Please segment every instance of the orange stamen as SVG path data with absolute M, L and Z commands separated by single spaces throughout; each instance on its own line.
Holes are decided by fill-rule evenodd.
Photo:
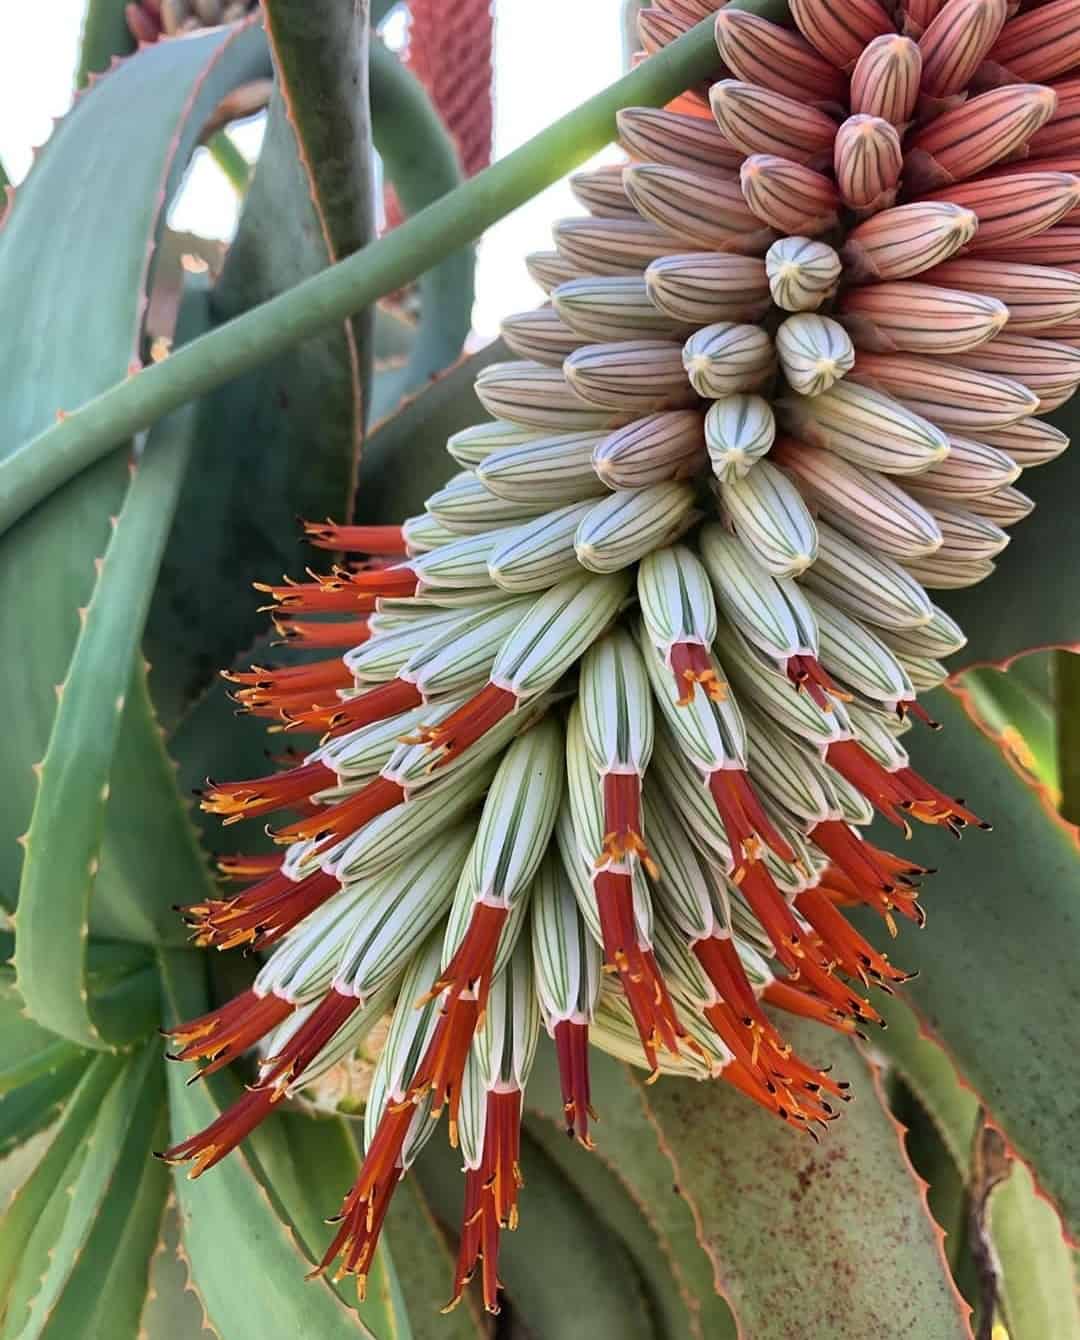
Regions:
M 249 989 L 213 1011 L 162 1032 L 180 1042 L 180 1050 L 168 1058 L 177 1061 L 205 1059 L 211 1062 L 194 1077 L 208 1075 L 228 1065 L 290 1015 L 296 1006 L 273 995 L 261 996 Z
M 218 784 L 212 783 L 202 795 L 200 805 L 204 811 L 229 816 L 223 821 L 227 824 L 284 808 L 296 806 L 321 791 L 338 785 L 337 775 L 319 761 L 274 774 L 245 781 Z
M 596 864 L 619 863 L 633 856 L 638 858 L 653 878 L 658 877 L 659 871 L 649 852 L 641 831 L 641 777 L 636 773 L 605 773 L 602 780 L 605 830 L 602 855 Z
M 680 695 L 677 701 L 679 706 L 686 706 L 692 701 L 698 684 L 711 701 L 725 701 L 728 695 L 728 686 L 718 675 L 713 665 L 707 648 L 700 643 L 690 642 L 679 642 L 672 645 L 669 660 Z
M 726 832 L 734 863 L 733 877 L 737 881 L 742 870 L 760 858 L 762 839 L 783 861 L 794 862 L 795 852 L 777 830 L 763 809 L 744 769 L 724 768 L 709 774 L 708 785 Z
M 388 780 L 380 776 L 367 783 L 360 791 L 336 805 L 320 808 L 316 813 L 284 828 L 270 831 L 274 841 L 284 845 L 300 840 L 311 839 L 318 842 L 343 838 L 358 830 L 377 816 L 388 811 L 405 799 L 405 790 L 399 783 Z

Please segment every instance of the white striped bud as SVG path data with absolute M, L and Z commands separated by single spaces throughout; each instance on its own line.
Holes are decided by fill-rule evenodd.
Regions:
M 775 354 L 771 339 L 759 326 L 724 322 L 705 327 L 695 332 L 683 345 L 682 360 L 690 384 L 699 395 L 714 399 L 755 390 L 771 380 L 775 370 Z
M 469 536 L 457 537 L 449 543 L 411 560 L 409 566 L 417 576 L 417 595 L 427 595 L 444 588 L 455 591 L 471 588 L 475 590 L 475 602 L 480 603 L 492 583 L 484 578 L 488 558 L 497 532 L 481 530 Z
M 824 596 L 846 612 L 878 627 L 904 629 L 927 624 L 932 618 L 932 607 L 928 596 L 910 572 L 916 560 L 902 566 L 887 558 L 869 553 L 864 547 L 850 540 L 832 527 L 823 522 L 819 526 L 819 544 L 817 560 L 804 576 L 804 585 L 812 591 Z
M 762 255 L 775 239 L 775 233 L 748 208 L 737 181 L 728 181 L 716 175 L 658 164 L 634 164 L 624 170 L 624 183 L 627 194 L 641 215 L 668 232 L 676 241 L 667 249 L 683 251 L 696 247 L 753 256 Z
M 668 801 L 694 845 L 706 860 L 719 870 L 732 869 L 731 849 L 717 806 L 699 769 L 682 752 L 680 743 L 662 716 L 658 721 L 653 761 L 650 769 L 646 791 L 648 816 L 652 816 L 651 798 L 654 792 L 661 792 Z
M 316 842 L 296 843 L 288 849 L 284 870 L 290 878 L 301 879 L 319 867 L 345 883 L 356 883 L 373 878 L 437 839 L 451 825 L 468 813 L 487 789 L 495 769 L 495 760 L 482 753 L 473 754 L 469 751 L 458 771 L 408 797 L 401 803 L 373 820 L 358 833 L 326 851 Z
M 1069 437 L 1055 426 L 1037 418 L 1023 418 L 1010 425 L 996 429 L 980 431 L 979 440 L 1005 452 L 1022 469 L 1032 468 L 1049 462 L 1057 458 L 1069 445 Z
M 615 492 L 593 505 L 580 523 L 575 538 L 575 548 L 579 564 L 591 572 L 610 573 L 623 568 L 652 551 L 676 539 L 694 520 L 695 493 L 691 485 L 670 480 L 641 489 Z
M 543 504 L 548 507 L 561 506 L 605 493 L 604 486 L 592 467 L 594 448 L 608 436 L 601 432 L 578 432 L 544 437 L 501 449 L 487 456 L 476 468 L 476 476 L 489 491 L 506 500 Z
M 622 108 L 616 115 L 620 143 L 627 153 L 639 160 L 723 175 L 736 172 L 743 155 L 725 140 L 715 122 L 708 118 L 685 115 L 662 109 L 639 107 Z
M 781 324 L 776 334 L 776 350 L 783 373 L 790 387 L 799 394 L 814 397 L 826 391 L 849 370 L 854 361 L 854 351 L 851 340 L 844 328 L 834 320 L 809 313 L 803 313 L 790 317 Z
M 462 878 L 469 886 L 472 901 L 507 909 L 525 898 L 553 831 L 564 788 L 563 752 L 564 738 L 561 723 L 550 714 L 515 739 L 504 752 L 487 795 Z
M 580 571 L 574 544 L 578 528 L 592 507 L 590 500 L 549 511 L 522 525 L 500 531 L 490 552 L 488 566 L 490 576 L 497 586 L 509 592 L 527 592 L 545 590 Z
M 402 535 L 409 556 L 421 554 L 434 550 L 459 538 L 447 529 L 432 516 L 426 512 L 407 519 L 402 526 Z
M 1008 527 L 1016 524 L 1031 514 L 1035 505 L 1034 501 L 1020 490 L 1012 487 L 1004 487 L 989 494 L 983 495 L 976 499 L 969 499 L 964 504 L 968 511 L 1000 527 Z
M 675 674 L 680 678 L 683 691 L 692 693 L 694 681 L 689 676 L 683 677 L 688 648 L 695 647 L 707 651 L 715 639 L 717 627 L 715 604 L 707 572 L 695 554 L 685 546 L 674 545 L 655 552 L 642 561 L 638 569 L 637 590 L 639 604 L 646 629 L 655 647 Z
M 931 621 L 921 626 L 907 629 L 882 628 L 877 631 L 882 640 L 905 661 L 923 658 L 935 659 L 951 655 L 962 649 L 967 644 L 967 638 L 958 624 L 942 609 L 934 605 Z
M 539 1035 L 540 1019 L 534 978 L 531 939 L 522 936 L 503 971 L 493 978 L 484 1016 L 475 1035 L 472 1048 L 482 1085 L 486 1091 L 514 1089 L 524 1091 L 532 1066 Z M 479 1140 L 474 1151 L 468 1151 L 462 1122 L 462 1145 L 468 1166 L 479 1166 L 483 1141 Z
M 686 940 L 692 941 L 729 930 L 731 922 L 729 896 L 726 882 L 719 869 L 710 866 L 699 857 L 689 833 L 664 786 L 654 784 L 646 787 L 644 805 L 651 846 L 656 858 L 658 873 L 653 880 L 659 890 L 658 907 L 670 918 Z
M 926 554 L 940 546 L 942 537 L 932 516 L 902 488 L 877 471 L 865 470 L 830 452 L 786 438 L 776 444 L 774 461 L 794 476 L 803 492 L 814 505 L 818 515 L 852 539 L 863 543 L 876 552 L 901 560 Z
M 645 271 L 645 280 L 650 300 L 660 311 L 678 322 L 697 327 L 724 320 L 753 322 L 765 315 L 770 305 L 769 277 L 762 259 L 720 252 L 693 252 L 686 254 L 665 255 L 653 261 Z
M 789 312 L 816 311 L 834 292 L 843 267 L 840 258 L 833 248 L 822 242 L 804 237 L 792 236 L 784 238 L 770 246 L 765 262 L 770 290 L 776 305 Z
M 581 660 L 579 675 L 579 697 L 583 732 L 592 765 L 602 778 L 609 774 L 629 775 L 637 780 L 638 788 L 647 768 L 653 745 L 653 707 L 646 670 L 634 641 L 624 629 L 617 627 L 592 644 Z
M 787 397 L 777 405 L 780 421 L 792 435 L 814 446 L 828 449 L 852 463 L 889 474 L 918 474 L 948 455 L 948 439 L 937 425 L 881 391 L 845 379 L 817 397 Z
M 817 823 L 838 817 L 840 812 L 839 803 L 829 774 L 811 750 L 803 742 L 788 735 L 756 708 L 748 706 L 744 713 L 748 733 L 750 774 L 756 788 L 763 797 L 797 822 L 805 831 Z
M 907 354 L 880 354 L 859 351 L 848 380 L 892 397 L 909 410 L 947 431 L 987 440 L 984 430 L 1005 427 L 1036 412 L 1039 407 L 1039 397 L 1025 385 L 1013 379 L 962 366 L 950 359 L 935 359 Z
M 414 685 L 426 702 L 463 697 L 479 689 L 486 681 L 497 654 L 507 638 L 531 609 L 532 601 L 525 596 L 491 607 L 483 607 L 453 622 L 425 642 L 397 672 L 398 679 Z
M 590 214 L 601 217 L 631 216 L 637 212 L 627 197 L 623 185 L 623 163 L 602 164 L 593 169 L 572 174 L 568 180 L 572 194 Z
M 624 570 L 606 575 L 582 574 L 559 583 L 536 600 L 529 612 L 506 641 L 493 666 L 491 677 L 492 683 L 510 692 L 521 702 L 541 694 L 553 685 L 578 659 L 614 618 L 631 587 L 632 574 Z
M 944 502 L 932 491 L 926 491 L 909 484 L 910 492 L 932 515 L 942 535 L 942 543 L 935 552 L 940 557 L 972 560 L 993 558 L 1007 546 L 1009 538 L 1006 532 L 992 522 L 963 507 Z
M 860 215 L 877 212 L 892 205 L 895 201 L 904 160 L 899 134 L 889 121 L 872 115 L 856 114 L 846 119 L 836 132 L 833 166 L 839 191 L 845 203 Z
M 354 995 L 366 1003 L 374 992 L 397 981 L 407 965 L 417 942 L 428 935 L 443 920 L 475 834 L 475 826 L 469 822 L 450 829 L 438 843 L 424 848 L 380 878 L 362 886 L 364 902 L 350 936 L 340 954 L 331 986 L 341 994 Z
M 475 392 L 482 405 L 491 415 L 530 429 L 553 433 L 611 428 L 628 419 L 630 414 L 619 415 L 583 400 L 571 386 L 562 370 L 527 361 L 493 364 L 483 369 L 475 381 Z
M 531 901 L 531 926 L 533 961 L 537 996 L 548 1032 L 553 1035 L 555 1027 L 560 1022 L 590 1023 L 593 1017 L 600 989 L 601 956 L 599 946 L 584 924 L 571 883 L 556 848 L 551 845 L 534 880 Z
M 1006 453 L 984 443 L 949 435 L 950 449 L 948 456 L 917 478 L 917 487 L 946 501 L 964 502 L 986 496 L 1006 487 L 1019 477 L 1022 469 Z
M 321 762 L 336 773 L 340 783 L 345 785 L 374 777 L 388 761 L 396 745 L 402 736 L 411 734 L 423 721 L 428 711 L 426 703 L 407 711 L 331 739 L 305 758 L 306 763 Z
M 721 610 L 728 621 L 763 654 L 783 665 L 792 657 L 805 656 L 816 657 L 818 649 L 816 624 L 805 596 L 793 580 L 774 578 L 752 555 L 742 543 L 717 523 L 704 526 L 698 539 L 701 556 Z
M 742 541 L 773 577 L 797 577 L 814 562 L 818 545 L 817 528 L 797 488 L 783 472 L 763 461 L 741 478 L 715 484 L 724 511 Z
M 526 268 L 531 278 L 545 293 L 549 293 L 559 285 L 581 276 L 582 268 L 568 260 L 557 251 L 539 251 L 528 255 L 525 259 Z
M 553 234 L 560 255 L 575 267 L 579 275 L 636 275 L 651 262 L 679 247 L 669 232 L 644 218 L 617 217 L 608 219 L 589 218 L 564 219 L 554 225 Z M 687 238 L 682 248 L 692 244 Z
M 930 658 L 899 656 L 898 660 L 911 681 L 917 694 L 928 693 L 945 684 L 949 677 L 950 672 L 940 661 Z
M 841 685 L 875 702 L 881 702 L 892 708 L 915 697 L 915 690 L 896 658 L 885 644 L 864 626 L 821 595 L 810 592 L 808 597 L 819 630 L 821 662 L 825 668 Z
M 639 275 L 590 276 L 573 280 L 554 289 L 551 296 L 556 309 L 563 322 L 586 341 L 608 342 L 646 336 L 653 337 L 678 336 L 685 331 L 685 323 L 668 316 L 652 303 L 645 279 Z
M 513 354 L 522 359 L 535 361 L 548 366 L 559 367 L 569 354 L 587 342 L 584 338 L 570 328 L 552 308 L 544 306 L 513 315 L 502 320 L 500 327 L 503 340 Z
M 775 436 L 775 418 L 769 403 L 761 396 L 742 394 L 720 398 L 710 406 L 705 419 L 705 443 L 715 477 L 722 482 L 743 476 L 771 449 Z
M 545 503 L 502 498 L 492 492 L 475 473 L 469 471 L 458 476 L 443 488 L 427 499 L 425 507 L 445 528 L 459 535 L 471 536 L 518 523 L 544 511 Z
M 688 699 L 659 650 L 655 646 L 642 621 L 639 625 L 639 643 L 652 687 L 671 732 L 684 754 L 703 775 L 707 776 L 726 768 L 745 768 L 746 739 L 744 726 L 737 705 L 728 692 L 724 672 L 711 649 L 705 650 L 703 659 L 712 675 L 709 683 L 715 687 L 712 693 L 695 693 Z
M 929 590 L 959 589 L 979 584 L 992 574 L 996 566 L 992 559 L 983 557 L 969 558 L 939 552 L 919 560 L 913 560 L 905 565 L 910 576 Z
M 468 426 L 447 438 L 447 451 L 464 469 L 473 468 L 494 452 L 539 439 L 543 434 L 510 422 L 496 419 Z
M 575 392 L 590 403 L 619 411 L 648 412 L 666 408 L 676 408 L 693 403 L 694 396 L 684 371 L 680 349 L 677 344 L 663 340 L 638 339 L 613 343 L 586 345 L 565 360 L 564 373 Z
M 673 479 L 687 478 L 700 472 L 705 464 L 703 420 L 699 411 L 688 410 L 661 412 L 646 416 L 602 438 L 593 450 L 592 465 L 598 478 L 610 489 L 635 489 Z
M 844 704 L 829 699 L 826 708 L 820 707 L 808 693 L 798 690 L 786 675 L 756 653 L 736 629 L 728 625 L 722 628 L 718 643 L 733 686 L 741 698 L 783 729 L 819 748 L 850 737 L 850 728 Z

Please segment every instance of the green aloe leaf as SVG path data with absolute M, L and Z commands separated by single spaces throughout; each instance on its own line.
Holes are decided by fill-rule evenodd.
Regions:
M 138 366 L 149 257 L 163 224 L 163 212 L 175 191 L 206 116 L 229 89 L 258 71 L 265 59 L 261 34 L 244 24 L 146 48 L 93 84 L 59 125 L 19 191 L 0 235 L 0 285 L 9 311 L 20 313 L 0 335 L 2 453 L 8 455 L 67 410 L 88 400 Z M 0 892 L 11 897 L 22 855 L 14 840 L 26 831 L 37 790 L 33 769 L 44 757 L 58 706 L 56 686 L 64 681 L 80 630 L 79 608 L 87 604 L 96 583 L 95 561 L 107 548 L 111 518 L 119 512 L 129 481 L 127 432 L 109 437 L 102 459 L 76 481 L 44 489 L 45 501 L 0 541 L 0 598 L 12 631 L 4 664 L 5 682 L 20 706 L 6 726 L 7 787 L 0 834 Z M 46 460 L 29 447 L 24 458 L 35 480 Z
M 817 1144 L 797 1137 L 774 1117 L 751 1106 L 731 1087 L 666 1079 L 643 1093 L 643 1101 L 672 1166 L 674 1182 L 693 1207 L 702 1242 L 715 1266 L 717 1285 L 731 1303 L 742 1332 L 759 1340 L 834 1340 L 875 1340 L 882 1335 L 907 1334 L 929 1340 L 969 1336 L 966 1311 L 947 1272 L 938 1230 L 929 1217 L 922 1192 L 903 1151 L 896 1125 L 883 1103 L 876 1076 L 847 1041 L 814 1025 L 785 1019 L 784 1030 L 797 1052 L 852 1082 L 857 1096 Z
M 88 0 L 84 13 L 75 83 L 81 88 L 87 83 L 91 76 L 108 70 L 113 58 L 126 56 L 135 50 L 136 43 L 128 28 L 125 17 L 125 0 Z
M 61 1063 L 53 1070 L 29 1082 L 0 1095 L 0 1157 L 4 1157 L 35 1134 L 49 1126 L 56 1118 L 83 1075 L 87 1063 L 85 1055 L 80 1055 Z
M 545 1340 L 575 1340 L 584 1335 L 600 1340 L 659 1340 L 662 1334 L 650 1312 L 643 1281 L 624 1246 L 612 1238 L 575 1189 L 526 1131 L 522 1133 L 521 1164 L 525 1185 L 519 1200 L 521 1215 L 518 1230 L 501 1234 L 499 1276 L 516 1311 L 520 1312 L 531 1332 Z M 464 1182 L 460 1155 L 437 1136 L 427 1145 L 412 1172 L 438 1218 L 456 1235 L 461 1221 Z
M 1023 658 L 1005 671 L 990 667 L 971 670 L 962 677 L 961 688 L 968 696 L 970 706 L 990 732 L 994 734 L 1036 784 L 1043 786 L 1056 798 L 1059 786 L 1059 756 L 1068 759 L 1072 750 L 1058 748 L 1058 723 L 1054 707 L 1049 700 L 1031 689 L 1017 670 L 1028 658 Z
M 38 1025 L 26 1015 L 24 1001 L 14 985 L 14 971 L 5 963 L 0 968 L 0 1096 L 49 1074 L 70 1061 L 80 1058 L 89 1059 L 89 1053 Z
M 359 1157 L 343 1118 L 284 1111 L 257 1129 L 250 1141 L 251 1158 L 269 1196 L 284 1219 L 292 1225 L 310 1259 L 320 1260 L 335 1232 L 326 1220 L 337 1210 L 359 1171 Z M 355 1280 L 330 1281 L 344 1304 L 355 1311 L 378 1340 L 412 1340 L 404 1298 L 387 1246 L 380 1242 L 367 1279 L 366 1298 L 359 1300 Z
M 1043 794 L 1030 787 L 996 741 L 977 728 L 956 696 L 938 691 L 927 705 L 945 729 L 937 736 L 918 730 L 905 737 L 915 767 L 950 795 L 962 795 L 995 826 L 992 834 L 971 832 L 959 846 L 942 830 L 921 829 L 910 847 L 915 859 L 941 868 L 925 888 L 926 930 L 902 932 L 890 955 L 898 964 L 920 974 L 902 990 L 1018 1155 L 1032 1166 L 1039 1185 L 1057 1206 L 1073 1236 L 1080 1230 L 1080 1165 L 1073 1152 L 1073 1097 L 1080 1086 L 1080 1060 L 1074 1047 L 1067 984 L 1073 981 L 1080 950 L 1080 858 L 1075 831 L 1057 817 Z M 866 933 L 880 934 L 880 925 L 859 916 Z
M 265 626 L 251 583 L 299 572 L 309 557 L 295 517 L 346 517 L 350 507 L 364 422 L 371 316 L 365 313 L 337 324 L 204 399 L 199 405 L 199 444 L 172 531 L 147 629 L 153 698 L 170 730 L 190 704 Z M 362 7 L 322 1 L 273 0 L 264 7 L 277 75 L 264 142 L 233 245 L 212 299 L 215 321 L 228 322 L 365 246 L 371 231 L 370 132 L 367 104 L 367 31 Z
M 124 1062 L 118 1057 L 102 1055 L 94 1058 L 84 1072 L 48 1144 L 40 1153 L 35 1165 L 8 1203 L 0 1220 L 0 1300 L 6 1300 L 11 1283 L 22 1260 L 33 1228 L 62 1183 L 66 1171 L 80 1153 L 103 1099 L 119 1075 Z
M 440 1313 L 448 1298 L 455 1257 L 445 1235 L 437 1223 L 416 1179 L 408 1176 L 398 1187 L 388 1215 L 385 1235 L 392 1247 L 394 1263 L 409 1309 L 413 1340 L 484 1340 L 488 1333 L 475 1300 L 473 1289 L 467 1290 L 460 1305 L 448 1314 Z
M 989 1194 L 989 1225 L 1001 1273 L 1000 1302 L 1006 1316 L 1010 1340 L 1076 1340 L 1080 1335 L 1080 1313 L 1072 1255 L 1062 1236 L 1061 1224 L 1052 1207 L 1039 1195 L 1028 1167 L 1014 1158 L 1004 1181 Z M 934 1041 L 920 1032 L 918 1017 L 900 1000 L 887 1001 L 882 1009 L 890 1028 L 876 1041 L 924 1105 L 964 1180 L 971 1177 L 972 1140 L 979 1117 L 979 1099 L 963 1085 L 949 1057 Z
M 735 1335 L 735 1322 L 727 1305 L 715 1290 L 713 1266 L 700 1244 L 689 1204 L 673 1191 L 671 1162 L 661 1149 L 640 1090 L 629 1067 L 595 1050 L 590 1057 L 590 1086 L 598 1117 L 593 1134 L 597 1147 L 591 1153 L 567 1139 L 562 1126 L 562 1100 L 553 1050 L 541 1043 L 528 1091 L 528 1103 L 544 1114 L 547 1131 L 539 1140 L 604 1222 L 626 1243 L 645 1279 L 664 1323 L 663 1333 L 696 1336 L 716 1340 Z
M 159 1049 L 152 1044 L 127 1060 L 100 1102 L 86 1141 L 79 1146 L 29 1233 L 13 1279 L 2 1333 L 4 1340 L 56 1340 L 76 1333 L 98 1340 L 134 1332 L 145 1288 L 146 1274 L 168 1181 L 148 1165 L 153 1141 L 164 1131 L 164 1075 Z M 116 1306 L 110 1333 L 108 1317 L 101 1314 L 102 1293 L 120 1259 L 124 1267 L 124 1289 L 109 1293 L 105 1301 Z M 141 1279 L 143 1287 L 130 1288 Z
M 322 1340 L 340 1340 L 374 1335 L 353 1310 L 347 1308 L 326 1278 L 304 1281 L 313 1261 L 303 1248 L 296 1227 L 279 1213 L 251 1161 L 254 1143 L 242 1146 L 204 1177 L 192 1182 L 183 1166 L 174 1172 L 174 1186 L 180 1210 L 184 1248 L 189 1260 L 193 1285 L 220 1340 L 250 1340 L 251 1336 L 316 1335 Z M 172 1140 L 179 1140 L 210 1124 L 243 1090 L 231 1075 L 223 1073 L 191 1086 L 183 1066 L 168 1066 Z M 166 951 L 161 955 L 163 991 L 169 1019 L 191 1018 L 206 1010 L 205 963 L 198 956 L 181 951 Z
M 189 1281 L 189 1268 L 180 1237 L 180 1222 L 175 1197 L 170 1193 L 159 1225 L 157 1243 L 151 1260 L 148 1285 L 139 1324 L 138 1340 L 218 1340 L 206 1319 L 201 1300 Z
M 61 692 L 49 747 L 39 772 L 39 788 L 27 841 L 21 889 L 15 964 L 19 989 L 34 1020 L 84 1046 L 101 1047 L 128 1040 L 147 1023 L 137 1016 L 113 1017 L 114 1032 L 104 1031 L 86 987 L 88 918 L 103 841 L 111 775 L 128 695 L 141 670 L 135 660 L 170 516 L 174 508 L 188 460 L 195 423 L 194 411 L 188 407 L 166 420 L 150 435 L 105 555 Z M 192 891 L 207 879 L 193 844 L 181 841 L 177 849 L 153 853 L 153 860 L 184 863 L 181 868 Z
M 421 83 L 380 40 L 371 42 L 371 94 L 374 144 L 406 215 L 414 214 L 458 185 L 463 180 L 456 149 Z M 471 325 L 475 260 L 473 247 L 467 245 L 421 276 L 418 284 L 421 309 L 420 322 L 405 365 L 380 376 L 373 384 L 370 420 L 380 420 L 406 395 L 451 364 L 459 355 Z

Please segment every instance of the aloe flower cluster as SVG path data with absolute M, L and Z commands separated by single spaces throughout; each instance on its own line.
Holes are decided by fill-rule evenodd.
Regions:
M 480 1266 L 486 1306 L 496 1309 L 499 1232 L 517 1221 L 521 1103 L 541 1026 L 555 1039 L 568 1130 L 590 1145 L 589 1045 L 647 1069 L 731 1084 L 796 1130 L 812 1135 L 837 1115 L 846 1085 L 795 1054 L 783 1035 L 784 1010 L 851 1034 L 879 1020 L 864 990 L 901 983 L 906 974 L 847 921 L 852 904 L 922 925 L 919 864 L 873 845 L 862 832 L 877 812 L 909 837 L 912 820 L 960 830 L 982 821 L 911 768 L 902 737 L 924 713 L 918 695 L 942 683 L 964 636 L 934 593 L 982 581 L 1031 504 L 1014 482 L 1068 445 L 1039 415 L 1065 401 L 1080 380 L 1080 146 L 1079 12 L 1074 0 L 1019 7 L 1004 0 L 791 0 L 795 31 L 728 8 L 715 15 L 722 79 L 661 109 L 625 109 L 618 130 L 629 160 L 573 179 L 588 216 L 556 225 L 555 248 L 527 260 L 550 303 L 505 322 L 505 339 L 519 360 L 485 368 L 475 388 L 491 418 L 449 439 L 460 472 L 402 527 L 307 526 L 315 546 L 357 556 L 308 581 L 265 587 L 281 637 L 325 659 L 231 675 L 240 707 L 311 743 L 303 763 L 261 778 L 208 786 L 201 803 L 230 822 L 291 810 L 271 831 L 279 853 L 223 862 L 240 891 L 185 909 L 199 944 L 269 951 L 249 992 L 174 1031 L 179 1057 L 216 1071 L 258 1044 L 257 1078 L 232 1110 L 166 1154 L 202 1173 L 226 1155 L 280 1102 L 334 1068 L 387 1013 L 392 1017 L 367 1101 L 364 1163 L 320 1268 L 365 1276 L 393 1191 L 446 1110 L 465 1166 L 465 1214 L 453 1298 Z M 654 50 L 715 10 L 709 0 L 670 0 L 640 15 L 644 46 Z

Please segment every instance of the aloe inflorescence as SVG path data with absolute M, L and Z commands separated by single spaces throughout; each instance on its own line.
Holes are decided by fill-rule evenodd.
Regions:
M 874 0 L 791 0 L 797 32 L 731 9 L 715 15 L 722 79 L 661 109 L 625 109 L 618 128 L 630 162 L 578 175 L 572 183 L 589 216 L 557 224 L 554 249 L 527 260 L 551 304 L 507 320 L 503 334 L 519 360 L 486 368 L 475 389 L 492 418 L 449 439 L 460 472 L 403 526 L 307 525 L 315 546 L 361 556 L 308 581 L 264 587 L 283 638 L 330 654 L 315 663 L 229 675 L 240 707 L 314 743 L 302 764 L 257 779 L 208 786 L 201 803 L 229 821 L 294 810 L 272 833 L 283 852 L 222 863 L 241 891 L 185 909 L 200 945 L 271 950 L 249 992 L 173 1032 L 181 1058 L 219 1069 L 258 1043 L 258 1078 L 236 1106 L 166 1154 L 201 1173 L 225 1156 L 276 1104 L 334 1067 L 387 1012 L 393 1015 L 366 1103 L 364 1163 L 320 1268 L 365 1276 L 392 1193 L 445 1109 L 465 1163 L 466 1209 L 453 1298 L 482 1263 L 484 1302 L 496 1309 L 498 1230 L 516 1223 L 521 1104 L 541 1024 L 556 1042 L 568 1130 L 590 1145 L 589 1044 L 649 1070 L 728 1082 L 799 1131 L 813 1134 L 837 1115 L 846 1085 L 792 1052 L 773 1006 L 852 1034 L 879 1020 L 863 989 L 906 978 L 843 914 L 853 904 L 921 925 L 921 865 L 875 846 L 862 832 L 878 812 L 908 836 L 912 820 L 961 830 L 982 820 L 912 769 L 901 738 L 915 720 L 932 727 L 918 695 L 941 684 L 965 635 L 931 594 L 983 580 L 1031 505 L 1015 480 L 1063 451 L 1068 439 L 1036 416 L 1061 404 L 1080 382 L 1080 178 L 1074 127 L 1080 27 L 1074 0 L 1023 10 L 1002 0 L 912 0 L 895 15 Z M 640 16 L 645 48 L 662 46 L 717 7 L 705 0 L 673 0 Z

